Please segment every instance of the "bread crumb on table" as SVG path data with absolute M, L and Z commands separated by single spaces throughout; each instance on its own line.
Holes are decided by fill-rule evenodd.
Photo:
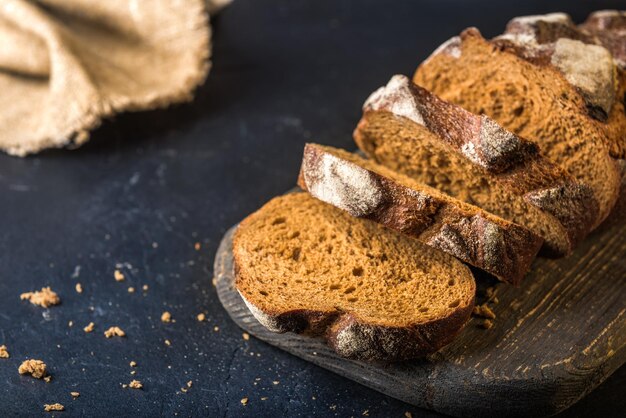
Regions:
M 128 385 L 129 388 L 136 389 L 142 389 L 143 387 L 142 383 L 138 380 L 132 380 Z
M 123 337 L 126 335 L 124 331 L 120 328 L 116 326 L 112 326 L 114 327 L 111 327 L 105 331 L 104 330 L 104 334 L 106 338 L 119 337 Z
M 200 242 L 196 242 L 194 245 L 194 249 L 197 251 L 199 251 L 201 248 L 201 244 Z
M 43 379 L 46 383 L 50 383 L 52 378 L 52 377 L 48 375 L 49 376 L 45 376 Z
M 85 333 L 89 333 L 93 331 L 95 326 L 96 325 L 92 322 L 91 322 L 86 326 L 84 327 L 84 331 Z
M 143 291 L 146 292 L 149 290 L 149 286 L 147 285 L 143 285 L 142 288 Z
M 134 361 L 130 361 L 129 365 L 131 366 L 129 367 L 136 367 L 137 365 L 138 364 Z
M 476 316 L 477 316 L 490 319 L 495 319 L 496 317 L 495 313 L 494 313 L 488 305 L 484 304 L 482 305 L 475 306 L 472 313 Z
M 412 413 L 407 411 L 407 412 L 404 413 L 405 418 L 412 418 Z
M 114 279 L 118 282 L 124 281 L 125 279 L 125 275 L 119 270 L 115 270 L 114 273 Z
M 69 328 L 70 327 L 73 327 L 74 324 L 72 320 L 71 319 L 68 323 Z
M 207 316 L 203 313 L 201 313 L 197 315 L 197 319 L 200 323 L 201 322 L 205 321 L 206 317 Z
M 40 379 L 44 378 L 47 374 L 47 366 L 43 361 L 34 359 L 28 359 L 21 363 L 18 369 L 19 374 L 23 375 L 26 374 L 30 374 L 34 378 Z
M 0 358 L 2 358 L 6 359 L 10 357 L 10 355 L 7 349 L 6 345 L 0 345 Z
M 48 287 L 44 287 L 39 291 L 22 293 L 20 296 L 20 300 L 27 300 L 31 303 L 42 307 L 47 308 L 51 306 L 58 305 L 61 301 L 58 295 Z
M 214 332 L 218 332 L 219 331 L 219 327 L 218 326 L 214 326 Z
M 78 398 L 80 395 L 80 393 L 78 392 L 72 391 L 74 392 L 70 392 L 70 395 L 74 398 Z
M 167 323 L 171 322 L 172 318 L 170 312 L 166 311 L 162 313 L 161 317 L 161 321 L 165 323 Z
M 135 288 L 131 286 L 131 287 L 128 288 L 128 293 L 133 293 L 135 292 Z
M 250 339 L 250 335 L 246 332 L 243 332 L 242 335 L 243 340 L 249 341 L 248 340 Z
M 167 338 L 164 342 L 166 346 L 171 346 L 171 343 Z
M 242 405 L 246 406 L 248 403 L 248 399 L 249 398 L 245 397 L 243 398 L 242 398 L 240 402 L 241 402 Z
M 492 328 L 493 324 L 493 322 L 489 319 L 483 319 L 485 320 L 481 323 L 481 327 L 485 329 L 489 329 Z
M 60 411 L 64 411 L 65 409 L 63 405 L 59 403 L 56 403 L 52 404 L 45 404 L 44 406 L 44 410 L 45 412 Z
M 80 294 L 81 292 L 82 294 L 83 290 L 81 283 L 76 283 L 75 288 L 76 292 Z

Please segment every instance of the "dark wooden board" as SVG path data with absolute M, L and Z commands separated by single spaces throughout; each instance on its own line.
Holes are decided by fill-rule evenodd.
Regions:
M 233 320 L 243 329 L 260 339 L 320 366 L 393 397 L 418 406 L 457 416 L 541 416 L 554 414 L 570 406 L 591 391 L 626 361 L 626 225 L 622 224 L 594 234 L 586 240 L 572 256 L 561 260 L 537 259 L 521 287 L 517 288 L 504 284 L 496 284 L 499 303 L 493 308 L 497 316 L 493 329 L 485 330 L 479 327 L 477 319 L 472 319 L 453 343 L 426 359 L 387 365 L 371 364 L 339 358 L 321 339 L 290 334 L 278 334 L 267 331 L 251 314 L 233 286 L 232 241 L 233 226 L 225 235 L 216 255 L 214 271 L 219 299 Z

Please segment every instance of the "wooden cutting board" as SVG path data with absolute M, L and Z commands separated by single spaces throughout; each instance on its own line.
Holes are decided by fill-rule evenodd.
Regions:
M 538 259 L 520 288 L 500 283 L 496 284 L 499 301 L 493 308 L 497 316 L 493 328 L 486 330 L 479 327 L 480 319 L 472 319 L 453 343 L 426 359 L 393 364 L 369 364 L 340 358 L 320 339 L 290 334 L 276 334 L 268 331 L 252 316 L 233 286 L 232 236 L 235 226 L 226 233 L 216 255 L 214 270 L 218 295 L 222 304 L 236 323 L 247 332 L 264 341 L 318 365 L 390 396 L 417 406 L 456 416 L 537 416 L 554 414 L 570 406 L 595 388 L 626 361 L 626 225 L 622 224 L 599 232 L 588 238 L 572 256 L 561 260 Z M 488 279 L 477 277 L 479 287 L 485 287 Z

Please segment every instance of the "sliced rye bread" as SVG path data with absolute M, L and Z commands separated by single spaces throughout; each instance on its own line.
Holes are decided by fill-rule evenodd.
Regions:
M 298 184 L 314 197 L 348 212 L 353 216 L 372 220 L 456 257 L 495 276 L 500 280 L 516 285 L 520 283 L 542 245 L 543 239 L 523 227 L 490 214 L 475 206 L 470 205 L 369 160 L 340 149 L 314 144 L 306 144 Z
M 620 175 L 618 166 L 609 153 L 609 145 L 612 141 L 603 123 L 589 116 L 587 103 L 582 95 L 555 66 L 538 64 L 519 56 L 517 48 L 506 48 L 503 43 L 486 41 L 475 28 L 471 28 L 444 44 L 419 66 L 412 80 L 440 97 L 476 114 L 485 114 L 510 131 L 539 145 L 541 153 L 557 163 L 577 180 L 590 186 L 598 202 L 599 212 L 593 224 L 594 229 L 608 216 L 616 201 L 619 191 Z
M 294 193 L 275 198 L 244 220 L 236 230 L 233 245 L 235 272 L 235 286 L 252 313 L 262 325 L 275 332 L 292 332 L 323 336 L 338 354 L 352 359 L 392 361 L 421 357 L 432 353 L 449 343 L 469 319 L 474 304 L 475 282 L 469 269 L 453 257 L 370 221 L 356 218 L 305 193 Z
M 597 203 L 590 188 L 577 182 L 563 170 L 539 154 L 536 145 L 505 130 L 488 117 L 471 114 L 460 107 L 444 101 L 413 83 L 406 76 L 394 76 L 389 83 L 372 94 L 364 106 L 364 114 L 354 133 L 355 142 L 365 154 L 380 164 L 498 216 L 526 227 L 545 240 L 542 254 L 553 256 L 567 255 L 588 233 L 597 217 Z

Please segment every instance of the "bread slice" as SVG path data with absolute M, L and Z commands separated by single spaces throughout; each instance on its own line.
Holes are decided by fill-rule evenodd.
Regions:
M 597 203 L 590 188 L 577 182 L 563 170 L 539 154 L 536 145 L 505 130 L 489 117 L 471 114 L 460 107 L 444 101 L 413 83 L 406 76 L 394 76 L 388 84 L 371 95 L 364 105 L 364 114 L 354 133 L 355 142 L 364 153 L 379 163 L 457 198 L 529 229 L 545 239 L 543 254 L 557 256 L 569 254 L 577 243 L 586 236 L 597 217 Z
M 244 220 L 235 232 L 233 246 L 236 279 L 235 286 L 252 313 L 265 327 L 276 332 L 293 332 L 325 336 L 330 346 L 342 356 L 355 359 L 392 361 L 416 358 L 435 352 L 450 342 L 468 320 L 474 304 L 475 282 L 468 268 L 453 257 L 370 221 L 356 218 L 305 193 L 294 193 L 275 198 Z
M 518 285 L 528 270 L 543 241 L 540 237 L 523 227 L 492 215 L 474 206 L 465 203 L 385 167 L 340 149 L 314 144 L 306 144 L 298 184 L 313 196 L 346 211 L 354 216 L 366 218 L 420 240 L 424 243 L 455 256 L 461 260 L 490 273 L 503 281 Z
M 599 225 L 608 215 L 617 199 L 620 180 L 619 169 L 609 154 L 609 145 L 612 141 L 600 123 L 589 115 L 586 101 L 581 94 L 554 65 L 542 65 L 520 56 L 516 48 L 506 48 L 503 44 L 485 40 L 476 28 L 470 28 L 441 47 L 423 63 L 418 68 L 412 80 L 440 97 L 476 114 L 485 114 L 510 131 L 539 145 L 541 153 L 557 163 L 577 180 L 590 186 L 598 203 L 599 211 L 592 227 Z M 570 46 L 567 51 L 573 52 Z

